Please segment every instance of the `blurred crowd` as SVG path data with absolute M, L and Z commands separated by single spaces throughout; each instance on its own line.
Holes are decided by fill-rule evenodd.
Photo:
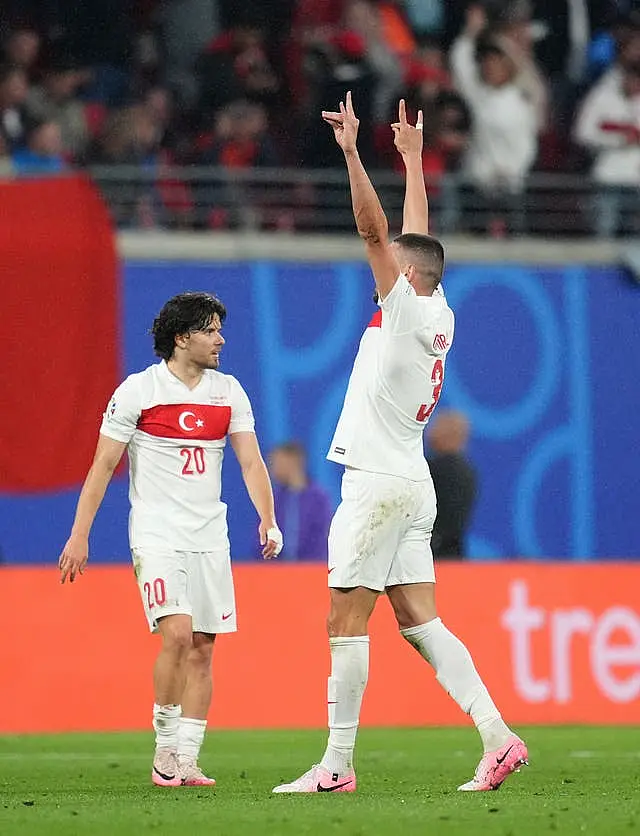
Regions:
M 72 166 L 131 163 L 152 170 L 169 164 L 219 166 L 228 169 L 277 166 L 328 167 L 342 163 L 330 131 L 323 130 L 318 115 L 323 108 L 333 109 L 346 90 L 351 88 L 361 121 L 361 153 L 368 166 L 397 169 L 390 127 L 399 96 L 406 96 L 410 112 L 425 111 L 425 171 L 434 184 L 435 200 L 442 175 L 459 172 L 486 214 L 479 224 L 500 236 L 500 224 L 517 231 L 521 222 L 522 196 L 530 172 L 590 172 L 599 187 L 598 231 L 605 236 L 619 232 L 622 204 L 635 204 L 640 183 L 640 0 L 382 0 L 77 0 L 6 0 L 0 9 L 0 174 L 17 176 L 61 171 Z M 159 197 L 167 211 L 188 216 L 190 197 L 170 180 Z M 225 225 L 214 213 L 207 223 Z

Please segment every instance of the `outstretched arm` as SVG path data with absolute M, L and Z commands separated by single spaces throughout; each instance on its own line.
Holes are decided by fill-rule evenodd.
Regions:
M 356 146 L 357 134 L 359 122 L 354 112 L 350 91 L 346 96 L 346 105 L 341 101 L 339 113 L 323 111 L 322 116 L 333 128 L 335 137 L 345 156 L 350 185 L 353 210 L 358 232 L 365 245 L 366 255 L 373 272 L 377 290 L 381 298 L 385 298 L 394 287 L 399 271 L 398 265 L 388 240 L 388 223 L 377 195 L 360 159 Z
M 403 214 L 403 234 L 408 233 L 428 234 L 429 224 L 428 202 L 424 178 L 422 162 L 423 136 L 423 112 L 419 111 L 415 127 L 407 123 L 405 101 L 401 99 L 399 105 L 398 123 L 392 124 L 395 145 L 402 157 L 406 171 L 405 196 Z

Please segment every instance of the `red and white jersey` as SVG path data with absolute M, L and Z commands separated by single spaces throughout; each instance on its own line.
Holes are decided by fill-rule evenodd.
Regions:
M 430 297 L 418 296 L 404 275 L 400 275 L 391 291 L 380 305 L 362 338 L 350 378 L 343 407 L 327 458 L 332 461 L 354 468 L 417 480 L 430 478 L 423 450 L 423 430 L 437 403 L 443 385 L 445 357 L 451 345 L 454 331 L 454 316 L 440 288 Z
M 100 432 L 110 438 L 128 444 L 131 510 L 129 520 L 129 538 L 132 549 L 148 547 L 192 551 L 209 551 L 224 548 L 227 541 L 226 505 L 221 500 L 221 469 L 226 436 L 235 432 L 254 431 L 254 420 L 249 399 L 238 381 L 233 377 L 214 370 L 205 370 L 201 382 L 191 390 L 171 372 L 164 361 L 127 378 L 116 390 L 104 414 Z

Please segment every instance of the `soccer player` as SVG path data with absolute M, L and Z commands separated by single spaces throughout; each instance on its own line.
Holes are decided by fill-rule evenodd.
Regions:
M 104 414 L 95 456 L 80 495 L 72 531 L 59 560 L 62 584 L 82 573 L 88 559 L 88 540 L 91 527 L 114 471 L 126 448 L 129 457 L 130 485 L 129 538 L 135 572 L 150 629 L 160 634 L 163 643 L 155 664 L 153 722 L 157 740 L 151 780 L 160 787 L 215 785 L 215 780 L 204 775 L 198 764 L 212 692 L 211 660 L 216 634 L 236 631 L 236 614 L 225 506 L 221 499 L 221 467 L 227 436 L 239 461 L 246 488 L 259 516 L 259 534 L 264 559 L 275 557 L 282 549 L 282 536 L 276 524 L 271 484 L 254 431 L 254 419 L 248 397 L 235 377 L 218 372 L 220 352 L 225 342 L 221 328 L 227 312 L 219 299 L 206 293 L 182 293 L 166 302 L 153 324 L 154 351 L 162 361 L 128 377 L 115 391 Z
M 394 124 L 395 143 L 406 166 L 406 189 L 402 235 L 389 243 L 387 219 L 356 151 L 358 123 L 349 92 L 339 112 L 322 112 L 345 156 L 356 223 L 374 276 L 379 307 L 361 341 L 328 458 L 345 466 L 342 484 L 342 501 L 332 521 L 328 545 L 330 612 L 328 619 L 331 671 L 328 681 L 329 742 L 320 763 L 293 782 L 276 787 L 275 793 L 352 792 L 356 789 L 353 755 L 362 699 L 368 676 L 369 651 L 368 622 L 379 595 L 386 591 L 403 637 L 431 664 L 441 685 L 473 720 L 481 736 L 485 752 L 472 779 L 459 790 L 496 790 L 508 775 L 527 761 L 527 747 L 506 725 L 475 668 L 468 650 L 443 624 L 436 611 L 434 563 L 429 541 L 436 514 L 435 494 L 422 446 L 423 430 L 438 401 L 443 386 L 445 359 L 453 338 L 454 318 L 440 286 L 444 265 L 444 251 L 440 242 L 428 234 L 428 207 L 422 167 L 422 114 L 414 127 L 407 122 L 404 102 L 400 102 L 398 122 Z

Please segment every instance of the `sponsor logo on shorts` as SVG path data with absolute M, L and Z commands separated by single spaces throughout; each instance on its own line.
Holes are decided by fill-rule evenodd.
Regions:
M 222 614 L 222 620 L 225 621 L 229 619 L 233 614 L 233 611 L 230 611 L 230 612 Z
M 334 452 L 340 455 L 344 455 L 346 453 L 346 449 L 342 447 L 334 447 Z

